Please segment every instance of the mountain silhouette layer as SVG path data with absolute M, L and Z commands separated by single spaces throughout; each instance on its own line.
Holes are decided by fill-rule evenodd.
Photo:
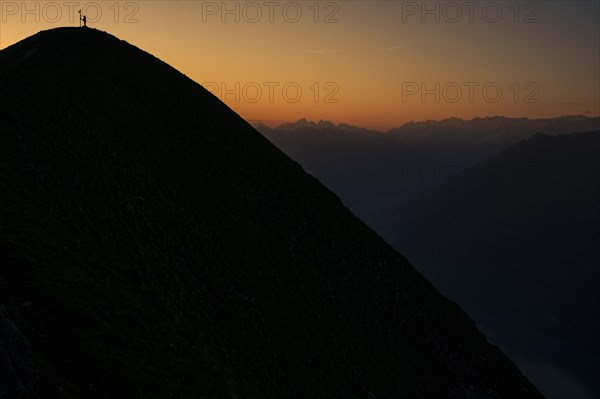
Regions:
M 398 254 L 343 206 L 338 198 L 205 89 L 156 58 L 112 36 L 92 29 L 62 28 L 40 33 L 0 52 L 0 192 L 0 303 L 5 306 L 6 325 L 14 326 L 29 344 L 37 378 L 31 397 L 50 398 L 539 398 L 539 392 L 497 348 L 489 344 L 468 316 L 439 293 Z M 0 347 L 0 358 L 10 347 L 10 342 Z
M 455 178 L 458 173 L 475 165 L 538 133 L 553 135 L 576 132 L 584 132 L 600 129 L 600 117 L 568 116 L 546 119 L 510 118 L 497 116 L 473 119 L 468 121 L 457 118 L 451 118 L 440 121 L 410 122 L 386 134 L 345 124 L 335 125 L 328 121 L 313 122 L 301 119 L 294 123 L 286 123 L 273 128 L 257 122 L 254 127 L 289 156 L 300 163 L 305 169 L 338 195 L 355 214 L 383 237 L 391 241 L 401 233 L 411 229 L 407 220 L 413 216 L 415 210 L 404 202 L 425 188 L 443 184 Z
M 256 129 L 291 158 L 297 161 L 310 173 L 338 195 L 354 214 L 370 226 L 374 227 L 373 219 L 381 213 L 383 208 L 394 209 L 402 199 L 415 190 L 418 185 L 406 179 L 407 172 L 412 166 L 426 163 L 425 158 L 407 148 L 396 139 L 379 132 L 355 127 L 350 125 L 336 125 L 323 121 L 317 123 L 301 120 L 293 124 L 284 124 L 273 129 L 260 125 Z
M 477 118 L 470 120 L 465 120 L 458 118 L 450 118 L 438 121 L 409 122 L 398 128 L 390 130 L 387 134 L 396 138 L 413 150 L 439 161 L 466 162 L 480 162 L 537 133 L 544 133 L 550 135 L 577 132 L 586 132 L 600 129 L 600 118 L 576 115 L 544 119 L 512 118 L 500 116 Z
M 598 268 L 590 268 L 589 262 L 598 263 L 596 243 L 600 236 L 600 156 L 600 132 L 562 134 L 557 136 L 538 134 L 520 142 L 482 163 L 460 173 L 454 180 L 430 189 L 411 199 L 408 204 L 415 209 L 416 226 L 403 238 L 423 243 L 429 241 L 456 247 L 457 243 L 473 244 L 472 249 L 453 259 L 470 260 L 460 265 L 456 263 L 451 273 L 448 268 L 438 271 L 445 276 L 437 282 L 445 288 L 457 284 L 455 295 L 467 295 L 469 283 L 459 278 L 462 274 L 475 277 L 476 273 L 500 290 L 528 274 L 527 292 L 539 290 L 547 283 L 545 295 L 534 295 L 545 304 L 573 300 L 585 285 L 593 292 L 596 278 L 587 277 L 573 282 L 568 295 L 556 296 L 557 281 L 566 284 L 569 277 L 574 277 L 581 266 L 586 272 L 598 274 Z M 481 304 L 484 297 L 496 302 L 500 296 L 477 284 L 470 289 L 483 290 L 470 298 Z M 542 260 L 533 271 L 522 265 L 517 274 L 506 265 L 530 262 L 534 259 Z M 580 297 L 580 303 L 574 308 L 593 304 Z M 563 264 L 570 264 L 568 277 L 563 269 Z M 493 246 L 502 247 L 503 251 L 491 252 Z M 468 272 L 456 273 L 460 267 L 469 268 Z M 475 244 L 487 244 L 489 248 L 476 248 Z M 494 265 L 494 273 L 484 265 Z M 544 274 L 544 282 L 538 277 Z M 563 310 L 565 318 L 569 311 Z
M 597 286 L 600 275 L 600 260 L 597 249 L 600 236 L 600 131 L 555 135 L 537 134 L 514 145 L 475 167 L 465 170 L 452 181 L 424 192 L 407 202 L 413 213 L 413 229 L 398 239 L 398 246 L 418 269 L 424 273 L 440 290 L 468 310 L 482 328 L 494 332 L 491 338 L 503 348 L 534 364 L 555 364 L 593 394 L 586 395 L 570 392 L 571 397 L 596 397 L 600 392 L 597 376 L 600 371 L 600 348 L 595 337 L 600 334 L 600 327 L 596 315 L 600 310 L 600 297 Z M 557 374 L 532 368 L 528 374 L 549 397 L 563 398 L 567 389 L 558 392 Z

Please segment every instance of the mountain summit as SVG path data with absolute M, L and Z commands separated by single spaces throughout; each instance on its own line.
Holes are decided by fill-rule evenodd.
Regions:
M 0 303 L 6 307 L 4 324 L 29 344 L 37 381 L 30 396 L 38 398 L 435 398 L 540 398 L 540 394 L 496 347 L 489 345 L 472 321 L 454 304 L 441 295 L 397 253 L 342 205 L 339 199 L 205 89 L 156 58 L 112 36 L 93 29 L 62 28 L 40 33 L 0 52 Z M 11 340 L 0 340 L 0 365 L 16 367 L 21 360 L 11 356 Z M 19 374 L 0 374 L 3 383 Z

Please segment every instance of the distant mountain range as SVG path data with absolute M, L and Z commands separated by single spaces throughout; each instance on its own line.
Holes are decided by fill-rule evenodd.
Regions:
M 489 344 L 470 318 L 422 277 L 407 261 L 347 209 L 337 197 L 204 88 L 156 58 L 108 34 L 88 28 L 64 28 L 41 32 L 0 52 L 0 310 L 0 395 L 4 398 L 209 398 L 216 399 L 367 398 L 522 399 L 543 397 L 499 349 Z
M 399 207 L 407 197 L 428 186 L 444 183 L 462 171 L 537 133 L 555 134 L 590 131 L 600 128 L 600 117 L 567 116 L 551 119 L 537 119 L 494 117 L 478 118 L 468 121 L 457 118 L 451 118 L 441 121 L 411 122 L 385 133 L 345 124 L 336 125 L 328 121 L 313 122 L 301 119 L 294 123 L 285 123 L 273 128 L 257 123 L 254 127 L 293 159 L 301 163 L 306 170 L 339 195 L 347 206 L 362 219 L 381 233 L 381 223 L 393 209 Z
M 536 133 L 543 133 L 553 135 L 564 133 L 593 131 L 600 129 L 600 117 L 587 117 L 579 115 L 545 119 L 511 118 L 499 116 L 464 120 L 456 118 L 451 118 L 440 121 L 410 122 L 405 124 L 399 128 L 391 130 L 388 134 L 396 138 L 413 150 L 439 161 L 479 162 L 520 141 L 528 138 Z
M 600 129 L 600 117 L 589 117 L 581 115 L 574 115 L 545 119 L 511 118 L 502 116 L 484 117 L 465 120 L 454 117 L 438 121 L 432 120 L 406 123 L 385 133 L 388 137 L 395 138 L 412 151 L 437 162 L 479 162 L 524 139 L 528 138 L 537 132 L 552 135 L 575 132 L 586 132 Z M 383 133 L 346 124 L 336 125 L 329 121 L 314 122 L 301 119 L 293 123 L 285 123 L 273 128 L 260 123 L 254 124 L 255 128 L 269 137 L 283 140 L 278 135 L 285 135 L 289 141 L 293 137 L 303 140 L 315 133 L 326 133 L 327 137 L 364 138 Z
M 414 190 L 421 183 L 409 175 L 413 165 L 420 165 L 425 162 L 425 158 L 411 150 L 397 140 L 372 130 L 358 128 L 350 125 L 334 125 L 330 122 L 322 121 L 317 123 L 301 120 L 292 124 L 285 124 L 273 129 L 262 126 L 257 127 L 261 133 L 293 159 L 299 161 L 306 171 L 319 178 L 321 182 L 341 196 L 345 203 L 356 214 L 366 221 L 374 214 L 372 209 L 382 209 L 395 207 L 398 200 Z

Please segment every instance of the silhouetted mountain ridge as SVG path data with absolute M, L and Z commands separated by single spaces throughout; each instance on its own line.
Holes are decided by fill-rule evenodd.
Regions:
M 542 397 L 498 349 L 488 344 L 470 319 L 453 303 L 443 297 L 395 251 L 340 204 L 340 200 L 206 90 L 156 58 L 105 33 L 91 29 L 63 28 L 40 33 L 0 52 L 0 114 L 2 142 L 0 149 L 0 303 L 6 305 L 7 315 L 29 341 L 39 376 L 33 398 L 145 398 L 188 397 L 225 398 L 537 398 Z

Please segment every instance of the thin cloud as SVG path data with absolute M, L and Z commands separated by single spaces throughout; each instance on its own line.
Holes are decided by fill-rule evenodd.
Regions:
M 344 50 L 338 49 L 317 49 L 313 50 L 308 50 L 308 53 L 313 54 L 325 55 L 330 54 L 334 54 L 342 52 Z

